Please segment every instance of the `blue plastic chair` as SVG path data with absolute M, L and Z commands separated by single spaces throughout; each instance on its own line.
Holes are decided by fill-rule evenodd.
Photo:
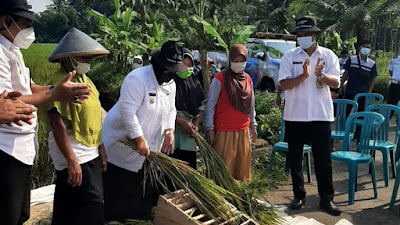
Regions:
M 393 112 L 397 112 L 397 117 L 396 134 L 398 134 L 400 118 L 399 119 L 400 113 L 400 107 L 387 104 L 382 105 L 370 106 L 365 111 L 376 112 L 384 116 L 385 119 L 383 124 L 378 132 L 377 138 L 376 142 L 371 141 L 371 150 L 377 150 L 382 152 L 383 158 L 383 167 L 385 187 L 388 187 L 389 183 L 389 161 L 388 156 L 390 156 L 393 177 L 396 177 L 395 160 L 393 159 L 394 151 L 396 144 L 388 141 L 390 121 L 390 117 Z
M 343 146 L 341 151 L 331 153 L 332 160 L 340 161 L 347 164 L 349 172 L 348 191 L 349 195 L 348 202 L 349 205 L 353 205 L 356 186 L 357 170 L 359 164 L 369 164 L 371 171 L 371 173 L 374 191 L 374 198 L 377 198 L 377 191 L 375 173 L 375 166 L 373 158 L 369 153 L 370 147 L 370 140 L 374 140 L 376 136 L 376 128 L 378 129 L 382 124 L 384 120 L 383 116 L 377 113 L 371 112 L 361 112 L 357 113 L 354 113 L 349 116 L 346 122 L 345 134 L 345 138 L 343 140 Z M 357 152 L 350 152 L 350 133 L 354 126 L 356 120 L 360 119 L 364 120 L 361 126 L 360 142 L 357 147 Z
M 271 173 L 275 158 L 275 155 L 277 151 L 285 152 L 285 153 L 287 157 L 288 149 L 288 143 L 284 142 L 285 128 L 285 123 L 283 117 L 283 112 L 282 110 L 281 120 L 281 124 L 279 142 L 274 145 L 272 150 L 269 168 L 269 173 Z M 303 148 L 303 154 L 305 157 L 307 172 L 308 183 L 311 183 L 311 159 L 310 161 L 311 156 L 310 151 L 311 153 L 311 148 L 310 146 L 305 144 Z
M 336 108 L 335 119 L 335 128 L 336 129 L 331 132 L 331 139 L 334 140 L 343 140 L 345 133 L 345 126 L 347 117 L 346 112 L 347 114 L 347 108 L 349 107 L 353 107 L 353 112 L 357 112 L 358 106 L 357 102 L 352 100 L 342 99 L 334 99 L 333 102 Z M 350 139 L 354 138 L 354 131 L 350 132 Z
M 365 109 L 369 106 L 373 105 L 377 100 L 379 104 L 383 104 L 384 97 L 383 96 L 383 95 L 376 93 L 360 93 L 355 96 L 354 101 L 356 101 L 358 103 L 359 98 L 364 97 L 365 97 L 364 109 Z M 361 106 L 358 107 L 361 108 Z
M 398 161 L 397 169 L 396 171 L 397 175 L 396 177 L 394 186 L 391 200 L 390 205 L 390 209 L 393 210 L 394 206 L 398 191 L 400 183 L 400 175 L 399 177 L 400 169 L 400 162 L 398 158 L 396 161 L 397 163 Z M 397 144 L 397 148 L 396 153 L 400 152 L 400 148 L 398 142 Z M 396 155 L 397 157 L 397 154 Z

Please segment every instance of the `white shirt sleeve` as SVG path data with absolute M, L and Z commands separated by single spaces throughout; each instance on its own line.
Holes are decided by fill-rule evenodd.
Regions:
M 336 78 L 338 80 L 339 84 L 336 88 L 338 88 L 340 85 L 340 66 L 338 57 L 331 51 L 329 51 L 329 61 L 327 62 L 326 63 L 325 73 L 330 76 L 332 76 Z
M 206 107 L 204 113 L 204 121 L 205 131 L 214 129 L 214 120 L 215 108 L 218 101 L 222 86 L 218 79 L 213 79 L 212 83 L 211 83 L 208 95 Z
M 394 65 L 394 60 L 393 58 L 387 68 L 389 71 L 393 71 Z
M 164 129 L 175 129 L 175 123 L 177 112 L 175 105 L 176 90 L 176 86 L 174 83 L 172 90 L 170 101 L 171 108 L 168 114 L 167 120 L 168 120 L 166 124 L 166 128 Z
M 12 86 L 11 71 L 10 64 L 9 60 L 4 54 L 0 53 L 0 93 L 1 93 L 5 90 L 9 92 L 12 92 L 13 90 Z
M 122 85 L 120 93 L 120 113 L 121 119 L 128 133 L 129 138 L 133 139 L 144 135 L 144 134 L 138 120 L 136 113 L 138 109 L 142 104 L 145 96 L 145 91 L 144 84 L 136 77 L 132 75 L 128 75 L 125 79 Z
M 256 117 L 255 104 L 255 98 L 253 86 L 253 82 L 252 85 L 252 95 L 251 110 L 249 115 L 250 123 L 250 128 L 256 128 L 257 126 L 256 118 L 254 117 Z
M 281 60 L 280 64 L 279 73 L 279 77 L 278 82 L 290 78 L 292 78 L 299 74 L 292 74 L 293 62 L 293 52 L 285 53 Z

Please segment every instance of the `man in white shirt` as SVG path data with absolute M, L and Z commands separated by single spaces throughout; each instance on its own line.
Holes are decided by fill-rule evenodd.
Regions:
M 397 57 L 392 59 L 390 63 L 387 68 L 389 71 L 390 77 L 391 77 L 390 81 L 388 102 L 386 103 L 390 104 L 397 105 L 400 99 L 400 56 Z
M 29 25 L 35 18 L 28 5 L 26 0 L 9 0 L 5 1 L 0 1 L 0 93 L 4 91 L 11 92 L 16 91 L 21 93 L 21 96 L 12 96 L 14 101 L 20 100 L 27 104 L 38 106 L 46 104 L 55 101 L 72 102 L 79 103 L 90 95 L 90 88 L 86 85 L 79 85 L 71 83 L 70 80 L 75 73 L 70 73 L 60 83 L 53 87 L 35 85 L 30 78 L 29 69 L 25 67 L 20 48 L 26 49 L 31 45 L 35 38 L 33 28 Z M 0 216 L 2 224 L 13 225 L 21 224 L 29 218 L 30 206 L 31 170 L 36 153 L 35 145 L 36 125 L 36 115 L 35 111 L 26 124 L 16 120 L 18 126 L 9 126 L 5 124 L 0 125 Z
M 319 46 L 316 42 L 316 37 L 320 30 L 314 17 L 302 17 L 296 21 L 296 28 L 295 33 L 297 36 L 298 47 L 286 53 L 281 60 L 279 75 L 279 84 L 286 94 L 286 98 L 284 111 L 285 129 L 287 136 L 289 151 L 288 155 L 290 163 L 291 173 L 293 185 L 294 199 L 290 204 L 290 209 L 299 209 L 304 205 L 306 192 L 304 188 L 304 180 L 302 172 L 303 144 L 311 144 L 320 198 L 320 208 L 332 215 L 336 216 L 340 215 L 340 211 L 333 203 L 334 192 L 332 180 L 331 151 L 330 141 L 331 127 L 331 122 L 334 121 L 333 110 L 333 105 L 330 92 L 330 88 L 338 88 L 339 84 L 339 64 L 338 57 L 329 49 Z
M 152 187 L 148 178 L 143 191 L 144 167 L 145 161 L 150 152 L 163 152 L 168 155 L 173 153 L 175 120 L 176 116 L 175 99 L 176 86 L 174 80 L 177 72 L 184 72 L 189 69 L 183 64 L 183 50 L 176 42 L 168 41 L 158 50 L 152 54 L 151 65 L 136 69 L 129 73 L 122 84 L 119 100 L 108 113 L 103 122 L 103 141 L 108 157 L 107 171 L 103 174 L 105 221 L 123 221 L 128 218 L 149 219 L 153 202 L 158 197 L 153 195 Z M 137 143 L 137 151 L 131 149 L 119 141 L 127 137 L 134 139 Z

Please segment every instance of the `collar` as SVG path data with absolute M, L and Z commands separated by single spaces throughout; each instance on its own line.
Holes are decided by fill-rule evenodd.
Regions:
M 12 45 L 13 45 L 12 42 L 11 42 L 5 37 L 1 34 L 0 35 L 0 44 L 4 46 L 7 50 L 10 50 Z
M 153 87 L 158 87 L 159 85 L 154 72 L 153 65 L 149 65 L 150 67 L 150 72 L 149 70 L 150 74 L 151 78 L 150 77 L 152 84 Z
M 369 58 L 368 55 L 365 60 L 363 60 L 360 53 L 358 54 L 360 55 L 358 55 L 360 59 L 361 62 L 367 62 Z
M 151 79 L 150 77 L 153 87 L 158 88 L 165 88 L 165 86 L 167 86 L 175 82 L 173 78 L 170 82 L 167 83 L 164 83 L 164 85 L 161 84 L 161 86 L 158 82 L 156 78 L 156 76 L 154 72 L 153 66 L 152 65 L 148 65 L 150 66 L 150 71 Z

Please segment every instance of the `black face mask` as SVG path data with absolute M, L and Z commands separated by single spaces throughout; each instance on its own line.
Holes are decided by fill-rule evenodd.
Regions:
M 168 70 L 168 69 L 161 66 L 156 63 L 152 62 L 153 66 L 153 69 L 158 83 L 161 85 L 164 83 L 168 83 L 177 76 L 175 71 Z

